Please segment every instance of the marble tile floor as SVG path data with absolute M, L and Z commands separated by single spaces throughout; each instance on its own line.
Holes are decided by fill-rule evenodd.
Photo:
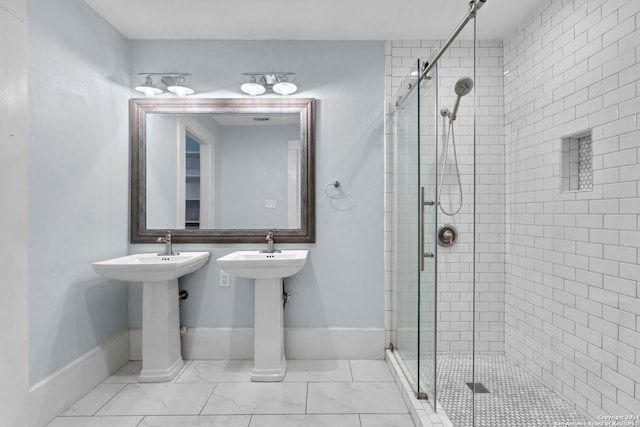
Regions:
M 165 383 L 141 384 L 136 380 L 141 368 L 140 362 L 130 362 L 49 423 L 47 427 L 415 427 L 385 361 L 381 360 L 288 360 L 288 370 L 285 381 L 273 383 L 251 383 L 250 378 L 253 361 L 194 361 L 185 361 L 185 367 L 173 382 Z

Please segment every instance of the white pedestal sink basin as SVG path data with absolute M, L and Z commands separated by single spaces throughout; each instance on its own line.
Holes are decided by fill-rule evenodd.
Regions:
M 142 370 L 139 378 L 139 382 L 160 382 L 171 381 L 180 371 L 184 363 L 181 356 L 178 287 L 178 278 L 201 268 L 209 260 L 210 252 L 184 252 L 174 255 L 159 255 L 155 253 L 142 253 L 94 263 L 91 265 L 96 273 L 107 278 L 126 281 L 143 281 Z
M 263 382 L 280 381 L 284 379 L 287 367 L 284 352 L 283 308 L 282 291 L 282 279 L 298 273 L 305 266 L 308 256 L 308 250 L 286 250 L 281 252 L 269 253 L 264 253 L 257 251 L 238 251 L 217 259 L 219 267 L 229 273 L 237 276 L 255 279 L 255 316 L 254 339 L 254 368 L 250 380 Z
M 210 252 L 183 252 L 175 255 L 160 255 L 156 253 L 145 253 L 135 254 L 94 263 L 92 265 L 95 272 L 100 275 L 108 278 L 126 281 L 140 281 L 144 282 L 151 281 L 155 282 L 175 279 L 199 269 L 209 260 Z

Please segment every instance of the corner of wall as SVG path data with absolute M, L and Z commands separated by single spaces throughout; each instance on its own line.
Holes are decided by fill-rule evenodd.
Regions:
M 28 226 L 27 220 L 28 208 L 28 125 L 27 100 L 27 41 L 26 0 L 1 0 L 0 5 L 0 48 L 2 59 L 0 70 L 0 79 L 3 83 L 0 99 L 0 144 L 2 151 L 0 158 L 0 191 L 3 207 L 0 211 L 0 231 L 6 244 L 0 245 L 0 270 L 2 275 L 3 293 L 0 303 L 0 324 L 4 325 L 0 347 L 0 412 L 3 424 L 14 426 L 25 426 L 28 415 Z
M 103 344 L 95 348 L 33 386 L 29 389 L 29 412 L 30 416 L 29 427 L 42 427 L 103 381 L 129 361 L 129 332 L 125 331 L 113 337 Z

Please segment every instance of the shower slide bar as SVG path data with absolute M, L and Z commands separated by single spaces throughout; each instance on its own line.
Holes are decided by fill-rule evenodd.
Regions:
M 432 58 L 428 62 L 420 75 L 420 81 L 426 76 L 451 44 L 457 37 L 471 19 L 475 18 L 477 12 L 480 8 L 487 0 L 473 0 L 469 3 L 470 7 L 468 12 L 449 37 L 441 47 L 436 52 Z
M 477 12 L 487 0 L 471 0 L 469 4 L 469 10 L 465 16 L 454 30 L 447 40 L 443 44 L 424 65 L 421 70 L 417 70 L 417 77 L 413 73 L 406 77 L 403 82 L 408 81 L 401 89 L 405 92 L 398 96 L 394 106 L 397 107 L 403 102 L 406 97 L 421 80 L 428 78 L 428 74 L 452 43 L 462 31 L 468 22 L 476 17 Z

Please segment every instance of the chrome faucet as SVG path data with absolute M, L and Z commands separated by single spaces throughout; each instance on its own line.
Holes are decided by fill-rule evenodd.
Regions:
M 156 241 L 159 243 L 165 243 L 165 248 L 164 253 L 160 253 L 157 255 L 161 256 L 172 255 L 177 255 L 173 252 L 172 247 L 172 240 L 171 235 L 168 231 L 164 237 L 159 237 Z
M 274 234 L 273 230 L 269 230 L 267 235 L 265 238 L 267 242 L 267 249 L 260 252 L 264 253 L 268 253 L 281 252 L 279 251 L 274 249 Z

